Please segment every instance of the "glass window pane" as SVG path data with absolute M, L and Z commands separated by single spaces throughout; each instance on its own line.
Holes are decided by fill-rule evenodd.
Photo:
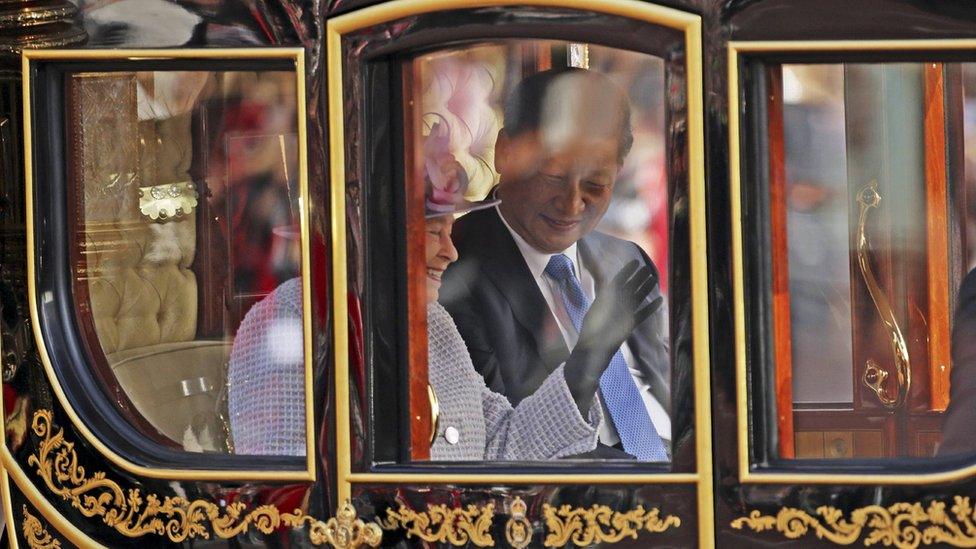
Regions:
M 555 41 L 511 40 L 421 55 L 403 66 L 408 79 L 406 134 L 406 182 L 415 210 L 406 217 L 424 226 L 425 243 L 412 242 L 412 261 L 426 260 L 411 288 L 427 308 L 428 381 L 438 412 L 429 453 L 430 460 L 547 460 L 561 458 L 637 459 L 650 462 L 670 462 L 672 444 L 670 324 L 668 303 L 670 202 L 667 163 L 664 60 L 651 55 L 591 45 Z
M 941 453 L 947 403 L 952 416 L 949 382 L 950 353 L 957 353 L 958 338 L 950 343 L 950 321 L 965 263 L 966 194 L 953 148 L 964 145 L 961 65 L 936 63 L 869 63 L 770 66 L 769 139 L 769 211 L 773 281 L 788 280 L 788 295 L 777 294 L 773 304 L 775 379 L 792 379 L 790 384 L 777 384 L 780 449 L 782 457 L 841 459 L 896 457 L 930 457 Z
M 133 424 L 153 438 L 188 451 L 288 455 L 305 455 L 303 308 L 302 301 L 296 89 L 295 73 L 275 71 L 148 71 L 140 72 L 80 72 L 68 76 L 68 104 L 70 112 L 70 199 L 75 212 L 72 256 L 79 316 L 99 378 Z

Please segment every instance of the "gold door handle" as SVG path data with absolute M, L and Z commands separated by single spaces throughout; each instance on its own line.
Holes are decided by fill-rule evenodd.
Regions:
M 911 374 L 910 361 L 906 342 L 887 296 L 881 288 L 870 264 L 870 243 L 866 233 L 866 224 L 869 211 L 878 206 L 882 198 L 877 190 L 878 182 L 874 179 L 858 193 L 857 200 L 860 205 L 857 240 L 857 258 L 861 274 L 881 319 L 888 332 L 896 366 L 896 375 L 895 379 L 897 390 L 895 398 L 888 397 L 884 384 L 890 373 L 881 368 L 873 359 L 867 361 L 862 379 L 863 383 L 874 393 L 885 408 L 894 409 L 905 404 L 911 385 Z

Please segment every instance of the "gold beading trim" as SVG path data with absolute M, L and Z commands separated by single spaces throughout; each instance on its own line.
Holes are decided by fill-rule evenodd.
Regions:
M 40 520 L 28 511 L 27 505 L 23 505 L 23 520 L 21 524 L 21 531 L 28 544 L 31 549 L 61 549 L 61 543 L 50 534 Z M 14 525 L 8 525 L 9 528 Z
M 28 457 L 28 465 L 36 466 L 36 471 L 51 492 L 65 500 L 86 517 L 100 517 L 105 524 L 123 535 L 134 538 L 150 534 L 165 536 L 176 543 L 196 538 L 209 539 L 211 532 L 224 539 L 235 537 L 253 527 L 264 534 L 270 534 L 282 526 L 300 528 L 310 524 L 309 538 L 314 545 L 330 544 L 337 549 L 354 549 L 364 544 L 377 547 L 383 534 L 377 525 L 357 519 L 355 508 L 347 501 L 339 509 L 335 517 L 323 522 L 296 509 L 291 513 L 283 513 L 274 505 L 261 505 L 246 513 L 246 504 L 238 501 L 222 507 L 208 500 L 190 500 L 176 496 L 143 495 L 140 489 L 124 489 L 102 471 L 88 475 L 83 466 L 79 465 L 73 442 L 65 441 L 63 428 L 54 429 L 51 410 L 38 410 L 33 415 L 32 430 L 40 439 L 37 451 Z
M 659 508 L 646 510 L 641 506 L 626 512 L 616 512 L 603 505 L 594 505 L 588 508 L 574 508 L 566 504 L 558 508 L 547 504 L 543 506 L 543 513 L 549 533 L 545 539 L 544 547 L 563 547 L 570 542 L 578 546 L 588 546 L 594 543 L 615 543 L 626 537 L 636 539 L 641 531 L 660 533 L 672 527 L 680 527 L 681 522 L 679 516 L 669 515 L 661 520 Z
M 931 501 L 926 509 L 921 503 L 895 503 L 889 506 L 872 505 L 856 509 L 846 518 L 842 510 L 829 506 L 821 506 L 816 509 L 816 517 L 800 509 L 788 507 L 780 509 L 776 516 L 764 515 L 758 510 L 751 511 L 748 516 L 737 518 L 731 522 L 731 527 L 737 529 L 747 527 L 756 532 L 761 532 L 775 529 L 789 539 L 796 539 L 808 534 L 812 529 L 819 539 L 826 539 L 836 544 L 849 545 L 859 540 L 866 530 L 865 545 L 881 544 L 902 549 L 941 543 L 959 547 L 976 547 L 976 514 L 969 497 L 955 496 L 953 504 L 947 513 L 945 501 Z
M 386 520 L 379 519 L 380 525 L 386 530 L 405 529 L 407 538 L 416 537 L 427 542 L 449 543 L 456 546 L 471 543 L 479 547 L 493 547 L 495 542 L 489 531 L 494 515 L 494 503 L 489 503 L 481 507 L 471 504 L 464 508 L 451 508 L 443 504 L 431 505 L 426 512 L 417 512 L 402 504 L 398 510 L 388 509 Z

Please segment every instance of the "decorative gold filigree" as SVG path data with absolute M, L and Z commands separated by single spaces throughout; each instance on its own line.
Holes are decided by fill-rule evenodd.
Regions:
M 588 508 L 573 508 L 567 504 L 557 508 L 545 503 L 543 513 L 549 532 L 543 544 L 547 547 L 561 547 L 571 542 L 578 546 L 585 546 L 600 542 L 615 543 L 629 536 L 635 540 L 641 531 L 661 533 L 672 527 L 679 527 L 681 523 L 680 518 L 670 514 L 662 520 L 659 509 L 655 508 L 647 511 L 641 506 L 626 512 L 614 512 L 608 506 L 594 505 Z
M 828 506 L 817 507 L 815 516 L 799 509 L 787 507 L 780 510 L 775 517 L 761 514 L 758 510 L 751 511 L 749 516 L 737 518 L 730 523 L 733 528 L 740 529 L 747 527 L 757 532 L 775 529 L 790 539 L 797 539 L 813 530 L 817 537 L 831 541 L 837 544 L 850 545 L 859 540 L 866 530 L 865 545 L 881 544 L 902 549 L 940 543 L 961 547 L 976 547 L 976 514 L 969 497 L 955 496 L 953 504 L 947 514 L 946 503 L 942 501 L 932 501 L 926 509 L 921 503 L 896 503 L 887 507 L 872 505 L 856 509 L 846 518 L 841 510 Z
M 527 519 L 525 515 L 527 508 L 526 504 L 520 497 L 516 497 L 511 506 L 511 515 L 505 526 L 506 539 L 511 546 L 516 549 L 522 549 L 528 546 L 531 541 L 533 532 L 531 523 Z
M 139 187 L 139 205 L 141 213 L 153 220 L 164 220 L 181 217 L 192 213 L 198 203 L 198 194 L 191 181 L 145 187 Z
M 100 471 L 88 476 L 83 466 L 79 465 L 73 443 L 65 440 L 63 428 L 55 431 L 50 410 L 37 410 L 32 419 L 32 430 L 41 439 L 36 453 L 28 456 L 28 464 L 37 467 L 36 471 L 51 492 L 61 497 L 86 517 L 100 517 L 105 524 L 127 537 L 138 537 L 149 534 L 164 535 L 176 543 L 195 538 L 209 539 L 211 531 L 221 538 L 231 538 L 253 527 L 266 535 L 282 527 L 300 528 L 310 524 L 310 540 L 316 545 L 331 544 L 337 549 L 354 549 L 365 543 L 372 546 L 379 545 L 381 531 L 374 525 L 367 525 L 357 519 L 355 510 L 348 501 L 338 511 L 336 517 L 324 523 L 296 509 L 293 513 L 282 513 L 274 505 L 262 505 L 246 513 L 246 504 L 237 502 L 222 506 L 206 500 L 192 500 L 171 496 L 163 498 L 155 494 L 143 495 L 139 489 L 124 489 Z
M 319 522 L 311 527 L 310 538 L 314 544 L 319 545 L 327 542 L 337 549 L 356 549 L 364 544 L 374 547 L 378 546 L 382 538 L 382 531 L 376 523 L 364 523 L 361 519 L 357 519 L 357 512 L 350 502 L 346 501 L 338 510 L 336 516 L 323 523 Z
M 31 549 L 60 549 L 61 545 L 60 541 L 51 536 L 39 519 L 30 513 L 24 504 L 23 509 L 22 533 L 28 544 Z
M 380 525 L 386 530 L 404 529 L 408 538 L 415 536 L 427 542 L 445 542 L 455 545 L 462 545 L 470 542 L 479 547 L 494 547 L 494 540 L 489 531 L 494 515 L 494 502 L 483 506 L 469 505 L 463 509 L 454 509 L 442 504 L 429 506 L 427 512 L 417 512 L 402 505 L 398 510 L 388 509 L 386 520 L 380 519 Z

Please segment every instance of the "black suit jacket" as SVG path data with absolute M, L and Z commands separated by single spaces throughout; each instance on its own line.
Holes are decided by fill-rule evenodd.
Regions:
M 556 321 L 513 239 L 493 207 L 464 215 L 454 226 L 453 237 L 460 259 L 445 272 L 440 293 L 440 301 L 453 317 L 467 346 L 475 368 L 481 373 L 492 390 L 506 395 L 514 406 L 535 391 L 552 371 L 567 359 L 570 352 L 565 343 Z M 649 384 L 655 397 L 670 414 L 670 368 L 666 307 L 662 307 L 636 328 L 628 342 L 639 369 Z M 610 279 L 629 261 L 637 259 L 657 272 L 656 267 L 636 244 L 593 231 L 578 243 L 582 261 L 593 276 L 597 288 Z M 649 303 L 661 295 L 656 287 L 648 299 Z
M 972 270 L 964 279 L 959 290 L 954 318 L 951 342 L 952 368 L 950 375 L 950 400 L 943 426 L 942 441 L 938 450 L 939 455 L 948 455 L 968 453 L 976 453 L 976 270 Z

